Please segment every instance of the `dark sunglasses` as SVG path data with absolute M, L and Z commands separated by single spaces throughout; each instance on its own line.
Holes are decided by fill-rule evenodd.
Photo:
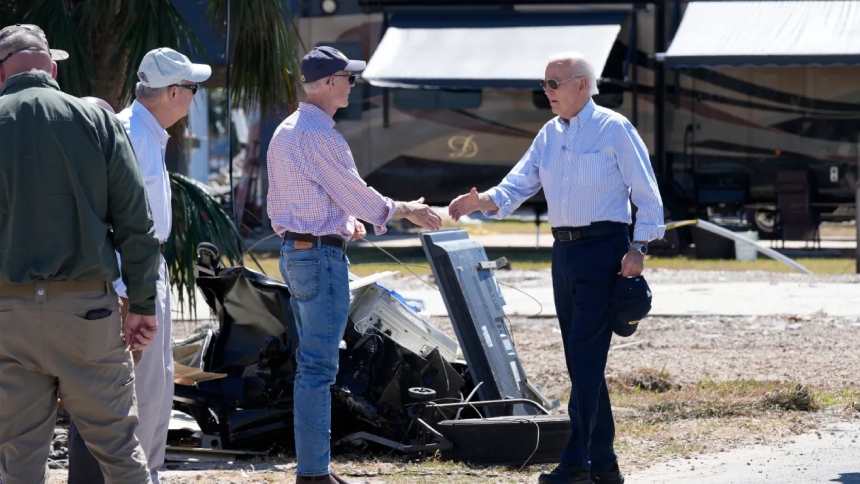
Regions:
M 173 86 L 180 87 L 191 90 L 194 96 L 197 92 L 199 88 L 199 83 L 195 83 L 192 85 L 178 84 L 174 84 L 167 87 L 169 87 Z
M 21 52 L 29 50 L 36 52 L 46 52 L 45 50 L 38 47 L 33 46 L 29 46 L 12 52 L 8 54 L 0 60 L 0 64 L 4 63 L 7 60 L 13 56 Z
M 355 85 L 355 82 L 357 77 L 356 75 L 336 74 L 332 76 L 335 77 L 348 77 L 348 82 L 349 80 L 350 85 Z
M 559 81 L 552 79 L 543 80 L 539 81 L 541 87 L 544 91 L 548 87 L 552 90 L 558 89 L 559 85 L 564 82 L 575 79 L 583 77 L 584 76 L 575 76 L 570 78 Z

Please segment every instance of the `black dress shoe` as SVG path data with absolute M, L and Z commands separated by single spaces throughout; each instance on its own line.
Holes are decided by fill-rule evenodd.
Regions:
M 595 484 L 624 484 L 625 480 L 619 469 L 617 463 L 608 470 L 604 471 L 597 471 L 592 469 L 591 474 L 591 478 Z
M 538 482 L 542 484 L 593 484 L 589 471 L 581 468 L 576 468 L 566 464 L 559 464 L 551 473 L 539 475 Z

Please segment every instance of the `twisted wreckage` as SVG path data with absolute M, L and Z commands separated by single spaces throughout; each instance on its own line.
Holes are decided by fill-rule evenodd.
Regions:
M 568 416 L 549 415 L 548 408 L 556 407 L 527 378 L 505 324 L 504 299 L 492 270 L 505 266 L 506 260 L 488 261 L 484 249 L 460 229 L 421 233 L 422 245 L 441 292 L 458 340 L 453 340 L 426 322 L 415 303 L 376 282 L 391 272 L 360 279 L 351 275 L 350 321 L 341 345 L 339 374 L 332 390 L 332 441 L 334 450 L 398 450 L 405 453 L 440 453 L 442 458 L 478 463 L 515 465 L 556 462 L 570 434 Z M 288 287 L 282 282 L 242 267 L 221 267 L 215 246 L 203 244 L 198 248 L 197 283 L 209 306 L 217 315 L 219 328 L 194 335 L 177 346 L 177 366 L 199 373 L 196 381 L 175 386 L 174 408 L 193 416 L 201 430 L 186 442 L 208 449 L 266 450 L 276 445 L 287 450 L 294 449 L 292 411 L 297 341 Z

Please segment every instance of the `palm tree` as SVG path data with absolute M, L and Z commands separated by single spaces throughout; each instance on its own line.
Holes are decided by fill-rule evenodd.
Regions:
M 115 107 L 126 106 L 133 97 L 137 68 L 146 52 L 158 47 L 169 47 L 189 55 L 196 52 L 211 58 L 174 4 L 179 1 L 196 1 L 212 20 L 215 32 L 230 39 L 229 86 L 233 107 L 249 108 L 256 105 L 264 114 L 286 114 L 297 106 L 298 67 L 295 29 L 285 0 L 60 0 L 0 0 L 0 26 L 23 22 L 39 25 L 46 33 L 51 45 L 69 51 L 70 59 L 59 63 L 58 80 L 64 91 L 77 96 L 91 95 L 103 98 Z M 186 297 L 191 308 L 195 307 L 195 283 L 193 266 L 197 244 L 204 241 L 214 243 L 230 263 L 237 263 L 243 249 L 235 219 L 208 194 L 205 186 L 176 173 L 170 175 L 173 192 L 173 231 L 165 251 L 171 274 L 171 284 L 179 289 L 180 306 L 184 306 Z M 230 30 L 227 36 L 227 16 L 229 7 Z

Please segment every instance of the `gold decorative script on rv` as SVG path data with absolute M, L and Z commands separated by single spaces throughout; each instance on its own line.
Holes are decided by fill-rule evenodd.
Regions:
M 474 140 L 474 135 L 462 136 L 464 135 L 455 135 L 448 139 L 448 147 L 452 150 L 449 154 L 449 158 L 472 158 L 476 156 L 479 150 L 477 143 Z

